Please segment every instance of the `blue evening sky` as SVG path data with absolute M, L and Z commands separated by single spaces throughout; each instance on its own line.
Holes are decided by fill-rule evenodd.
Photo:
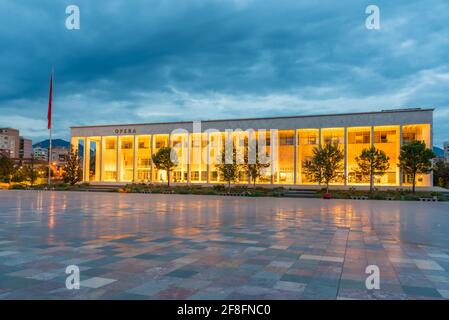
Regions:
M 49 74 L 53 64 L 55 69 L 54 100 L 54 137 L 68 139 L 70 126 L 77 125 L 171 121 L 353 112 L 409 107 L 435 107 L 435 145 L 449 139 L 449 0 L 418 1 L 308 0 L 113 0 L 102 1 L 82 0 L 1 0 L 0 7 L 0 126 L 18 127 L 22 134 L 36 141 L 47 138 L 46 121 Z M 381 30 L 368 30 L 365 26 L 365 9 L 370 3 L 380 7 Z M 79 5 L 81 13 L 81 30 L 67 30 L 65 7 L 71 4 Z

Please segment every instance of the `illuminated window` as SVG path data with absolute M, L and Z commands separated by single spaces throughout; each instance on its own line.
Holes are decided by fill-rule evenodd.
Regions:
M 347 130 L 347 171 L 348 175 L 347 180 L 348 184 L 358 184 L 369 185 L 369 177 L 365 176 L 361 174 L 355 157 L 359 157 L 364 149 L 369 149 L 371 146 L 371 127 L 348 127 Z
M 120 147 L 119 150 L 119 171 L 120 177 L 119 182 L 129 182 L 133 181 L 134 177 L 133 178 L 134 170 L 134 152 L 133 148 L 134 140 L 134 136 L 119 136 L 119 143 Z
M 159 149 L 163 147 L 167 147 L 168 145 L 168 141 L 169 135 L 167 134 L 155 134 L 153 139 L 154 139 L 153 143 L 154 143 L 152 151 L 153 154 L 156 154 Z M 167 174 L 166 170 L 158 170 L 154 165 L 153 168 L 153 177 L 152 181 L 155 182 L 167 182 Z
M 138 144 L 136 164 L 137 176 L 136 175 L 137 182 L 149 182 L 151 179 L 150 172 L 151 174 L 151 147 L 150 149 L 151 136 L 147 135 L 148 136 L 137 136 L 137 146 Z
M 273 150 L 278 152 L 277 158 L 275 157 L 273 177 L 273 182 L 279 184 L 293 184 L 294 182 L 294 130 L 279 130 L 278 132 L 279 142 L 277 150 Z
M 431 135 L 430 124 L 417 124 L 415 125 L 407 125 L 403 126 L 402 133 L 402 143 L 405 144 L 409 143 L 413 141 L 421 141 L 425 143 L 427 147 L 431 146 L 430 139 Z M 418 175 L 416 178 L 416 186 L 428 186 L 432 185 L 431 176 L 429 173 L 424 175 Z M 403 173 L 403 185 L 411 185 L 412 181 L 411 177 Z
M 339 148 L 343 153 L 345 148 L 344 141 L 344 128 L 324 128 L 321 130 L 322 140 L 322 146 L 328 143 L 335 144 L 336 142 L 339 146 Z M 337 176 L 330 184 L 344 184 L 344 160 L 342 160 L 340 164 L 340 168 L 337 172 Z
M 117 151 L 116 147 L 117 137 L 103 137 L 103 145 L 104 147 L 102 155 L 102 180 L 107 182 L 110 181 L 117 181 Z
M 312 158 L 313 154 L 313 149 L 318 146 L 318 137 L 319 129 L 298 129 L 297 132 L 297 168 L 297 184 L 316 184 L 316 182 L 310 179 L 306 174 L 304 170 L 304 163 Z
M 387 171 L 384 175 L 380 176 L 375 176 L 375 185 L 397 185 L 399 182 L 399 170 L 398 166 L 399 146 L 399 126 L 380 126 L 378 127 L 374 127 L 374 144 L 375 148 L 383 151 L 389 158 L 389 167 Z

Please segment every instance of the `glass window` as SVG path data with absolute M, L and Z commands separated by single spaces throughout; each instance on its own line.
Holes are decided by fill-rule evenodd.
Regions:
M 375 148 L 383 151 L 389 158 L 389 168 L 385 174 L 385 175 L 375 177 L 375 185 L 397 185 L 399 182 L 399 170 L 398 166 L 399 146 L 399 141 L 398 137 L 399 133 L 399 126 L 379 126 L 374 128 L 374 144 Z
M 176 134 L 172 134 L 170 138 L 171 143 L 171 147 L 176 151 L 177 155 L 178 166 L 173 169 L 171 179 L 172 182 L 188 182 L 188 166 L 187 162 L 188 158 L 188 133 Z
M 107 182 L 108 181 L 117 181 L 117 162 L 116 164 L 117 156 L 117 137 L 113 136 L 113 137 L 102 137 L 103 144 L 102 161 L 102 180 Z
M 344 141 L 344 128 L 322 128 L 321 131 L 321 143 L 323 147 L 327 143 L 332 143 L 330 144 L 338 143 L 340 149 L 343 153 L 345 148 Z M 337 178 L 332 181 L 331 180 L 331 184 L 339 185 L 344 184 L 344 159 L 340 162 L 341 168 L 337 172 Z
M 197 182 L 207 182 L 207 161 L 206 157 L 207 153 L 207 133 L 195 133 L 190 135 L 190 147 L 191 145 L 190 154 L 190 170 L 191 174 L 190 181 L 194 183 Z
M 279 130 L 278 132 L 279 142 L 277 150 L 278 154 L 275 161 L 274 166 L 274 173 L 273 182 L 277 184 L 293 184 L 294 182 L 294 130 Z
M 403 126 L 402 131 L 402 144 L 406 144 L 413 141 L 421 141 L 425 143 L 428 148 L 431 144 L 431 138 L 430 140 L 431 135 L 430 124 L 417 124 L 415 125 L 407 125 Z M 416 178 L 416 186 L 432 186 L 431 175 L 429 174 L 425 174 L 423 175 L 418 175 Z M 412 184 L 411 177 L 403 173 L 403 184 L 408 186 Z
M 361 152 L 365 149 L 371 148 L 371 142 L 370 138 L 371 134 L 371 127 L 351 127 L 347 129 L 347 135 L 348 139 L 347 148 L 347 164 L 348 180 L 348 184 L 362 184 L 366 185 L 369 184 L 369 177 L 365 176 L 360 173 L 356 158 L 360 156 Z
M 156 154 L 159 149 L 163 147 L 167 147 L 168 145 L 169 135 L 167 134 L 157 134 L 153 136 L 153 149 L 151 153 Z M 167 174 L 166 170 L 158 170 L 153 164 L 153 177 L 152 181 L 155 182 L 167 182 Z
M 88 137 L 87 140 L 88 149 L 89 151 L 86 156 L 86 160 L 88 164 L 86 171 L 88 167 L 89 172 L 88 177 L 88 181 L 100 181 L 100 169 L 101 171 L 100 165 L 101 143 L 101 137 Z
M 297 132 L 297 183 L 300 184 L 316 184 L 316 182 L 310 179 L 306 174 L 303 168 L 304 162 L 311 159 L 313 155 L 313 149 L 318 146 L 318 137 L 319 129 L 298 129 Z
M 151 169 L 151 150 L 150 146 L 151 140 L 151 135 L 145 135 L 143 136 L 137 136 L 137 146 L 138 146 L 137 150 L 136 167 L 137 173 L 136 178 L 137 182 L 141 182 L 145 183 L 151 181 L 151 175 L 150 177 Z
M 120 177 L 119 182 L 130 182 L 134 180 L 133 173 L 134 175 L 134 147 L 133 149 L 134 141 L 134 136 L 119 136 L 119 171 Z

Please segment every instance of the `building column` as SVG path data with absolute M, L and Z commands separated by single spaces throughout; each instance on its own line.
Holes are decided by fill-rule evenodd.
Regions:
M 371 126 L 371 139 L 370 137 L 371 148 L 375 147 L 374 146 L 374 126 Z
M 403 127 L 404 126 L 400 125 L 399 132 L 399 144 L 398 157 L 400 154 L 401 149 L 403 142 Z M 403 171 L 401 167 L 399 167 L 399 186 L 402 187 L 403 185 Z
M 430 146 L 427 147 L 433 150 L 433 120 L 432 118 L 432 123 L 430 125 L 430 136 L 429 138 L 430 142 Z M 432 187 L 434 186 L 434 174 L 433 169 L 430 173 L 429 177 L 430 181 L 429 182 L 429 186 Z
M 154 135 L 153 133 L 150 137 L 150 170 L 150 183 L 154 182 L 153 181 L 153 160 L 152 155 L 153 157 L 154 140 Z
M 137 165 L 136 167 L 137 161 L 137 135 L 134 135 L 133 144 L 133 183 L 137 182 L 136 181 L 137 173 Z
M 88 173 L 86 172 L 87 162 L 87 137 L 83 137 L 84 144 L 83 149 L 83 181 L 86 182 L 88 181 Z M 49 152 L 48 158 L 51 159 L 51 155 Z M 49 159 L 50 163 L 51 163 L 51 160 L 50 161 Z
M 275 160 L 274 151 L 275 153 L 274 146 L 274 139 L 273 134 L 274 130 L 270 130 L 269 133 L 270 131 L 270 184 L 273 185 L 274 183 L 274 167 L 275 163 L 274 158 Z
M 294 185 L 298 184 L 297 183 L 297 131 L 298 130 L 294 129 L 294 137 L 293 141 L 294 145 Z
M 100 147 L 99 157 L 100 169 L 99 180 L 102 181 L 103 181 L 103 142 L 103 136 L 100 136 L 100 143 L 99 147 Z
M 344 183 L 345 189 L 347 186 L 347 167 L 348 161 L 347 157 L 348 153 L 347 148 L 348 145 L 347 140 L 347 127 L 344 127 Z
M 120 181 L 119 162 L 120 145 L 119 144 L 119 136 L 117 136 L 116 139 L 116 182 L 118 182 Z
M 210 134 L 211 133 L 207 132 L 207 143 L 206 148 L 207 152 L 206 159 L 206 170 L 207 174 L 206 181 L 208 185 L 210 182 L 210 175 L 209 177 L 210 171 Z
M 191 179 L 191 168 L 190 164 L 191 148 L 192 148 L 190 140 L 190 132 L 188 132 L 187 135 L 187 184 L 190 185 Z M 199 175 L 199 181 L 201 178 L 201 165 L 198 166 L 200 166 Z

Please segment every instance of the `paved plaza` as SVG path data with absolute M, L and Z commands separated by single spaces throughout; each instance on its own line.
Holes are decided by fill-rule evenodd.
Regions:
M 0 299 L 440 299 L 449 298 L 449 203 L 438 203 L 274 198 L 247 198 L 210 196 L 28 191 L 0 191 Z M 75 264 L 80 269 L 81 285 L 80 290 L 67 290 L 65 267 Z M 377 265 L 380 269 L 380 290 L 366 290 L 366 265 Z

